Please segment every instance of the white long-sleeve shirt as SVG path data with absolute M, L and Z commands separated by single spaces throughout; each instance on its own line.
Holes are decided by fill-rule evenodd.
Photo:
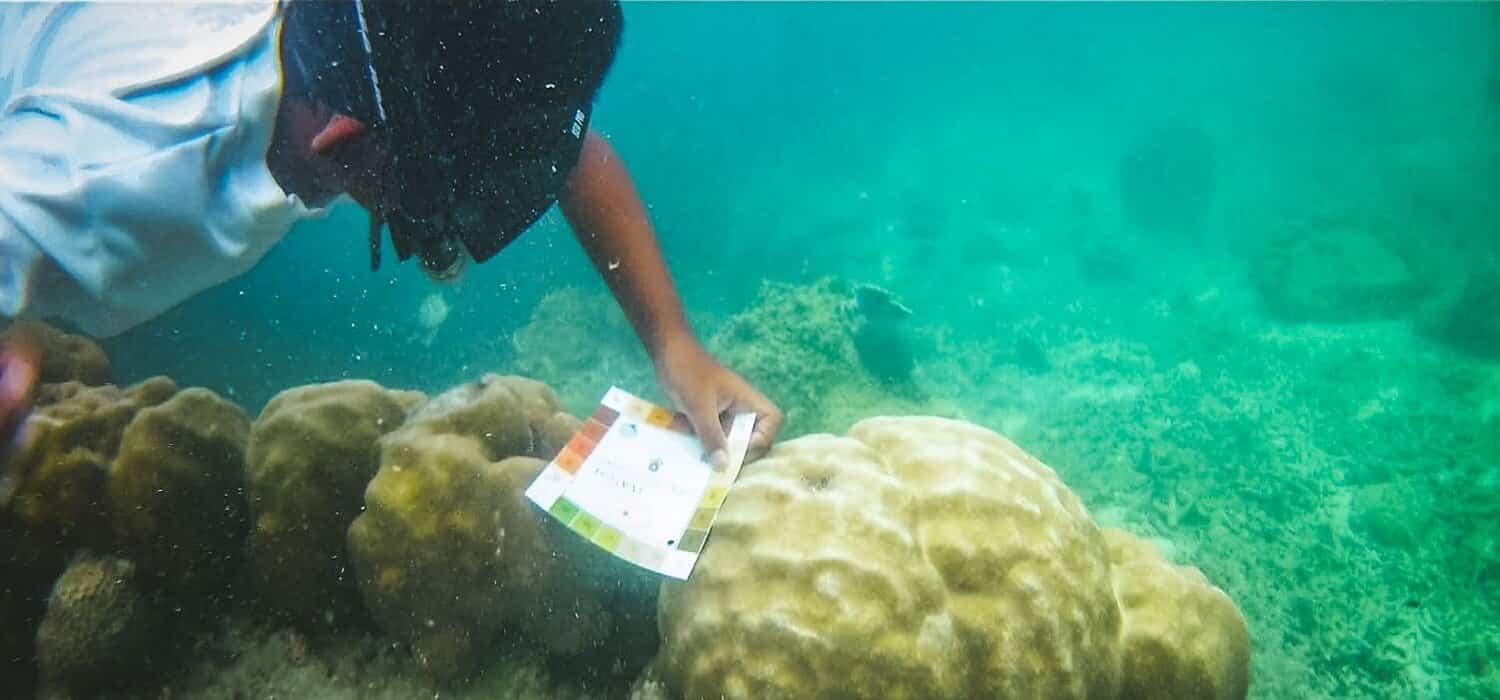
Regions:
M 318 212 L 282 190 L 265 164 L 283 84 L 277 40 L 282 14 L 275 0 L 253 0 L 233 4 L 137 3 L 46 3 L 0 4 L 0 315 L 7 317 L 60 317 L 97 336 L 113 335 L 153 317 L 196 293 L 247 271 L 298 220 Z

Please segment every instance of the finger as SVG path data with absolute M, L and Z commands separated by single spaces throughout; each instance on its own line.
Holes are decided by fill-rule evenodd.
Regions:
M 782 412 L 767 398 L 747 382 L 741 379 L 736 382 L 737 398 L 735 404 L 738 411 L 749 411 L 755 413 L 757 417 L 747 451 L 746 461 L 754 461 L 768 452 L 783 423 L 784 418 Z
M 7 347 L 0 347 L 0 408 L 9 409 L 26 401 L 34 387 L 37 377 L 37 368 L 24 354 Z
M 35 357 L 23 349 L 9 346 L 0 347 L 0 446 L 8 443 L 13 431 L 29 408 L 30 399 L 38 379 L 39 371 Z
M 706 394 L 700 393 L 682 400 L 682 409 L 707 452 L 711 455 L 710 461 L 719 464 L 727 460 L 727 439 L 720 418 L 716 397 L 711 393 Z
M 758 460 L 769 452 L 776 436 L 779 432 L 782 421 L 781 413 L 773 409 L 771 413 L 763 414 L 758 418 L 750 441 L 746 459 L 747 462 Z

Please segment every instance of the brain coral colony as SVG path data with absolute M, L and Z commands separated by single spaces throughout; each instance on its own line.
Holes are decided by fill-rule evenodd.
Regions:
M 128 697 L 205 696 L 412 697 L 424 686 L 447 697 L 523 697 L 526 693 L 491 682 L 508 649 L 526 649 L 559 679 L 529 686 L 529 696 L 563 697 L 562 686 L 584 677 L 605 679 L 588 694 L 648 698 L 1244 698 L 1250 661 L 1246 623 L 1233 602 L 1196 569 L 1169 563 L 1154 546 L 1123 531 L 1100 527 L 1054 471 L 997 433 L 964 421 L 922 416 L 865 418 L 841 436 L 817 432 L 785 441 L 743 472 L 689 581 L 664 583 L 582 544 L 533 507 L 521 491 L 579 425 L 550 388 L 531 379 L 490 374 L 432 397 L 357 380 L 290 388 L 268 402 L 256 420 L 212 393 L 156 378 L 124 388 L 109 384 L 108 361 L 92 343 L 47 329 L 53 349 L 28 443 L 9 464 L 0 538 L 5 565 L 0 614 L 7 691 L 61 698 L 129 688 Z M 234 627 L 293 641 L 262 677 L 243 670 L 255 642 L 218 656 Z M 338 636 L 376 640 L 365 657 L 332 660 Z M 309 664 L 322 669 L 303 687 L 284 684 Z M 211 675 L 221 686 L 197 688 L 188 679 Z
M 1053 471 L 999 435 L 969 423 L 932 417 L 878 417 L 859 422 L 845 436 L 811 435 L 783 443 L 741 475 L 733 497 L 726 502 L 698 569 L 686 583 L 664 585 L 660 609 L 663 644 L 642 691 L 673 698 L 1243 698 L 1247 691 L 1249 651 L 1246 625 L 1235 605 L 1195 569 L 1170 565 L 1154 547 L 1120 530 L 1100 529 Z

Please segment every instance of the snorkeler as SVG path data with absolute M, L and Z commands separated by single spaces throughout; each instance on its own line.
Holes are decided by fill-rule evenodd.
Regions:
M 712 451 L 726 446 L 721 416 L 748 410 L 760 415 L 750 454 L 764 452 L 781 426 L 782 414 L 764 395 L 709 354 L 690 329 L 644 207 L 619 156 L 591 125 L 592 103 L 617 51 L 623 20 L 617 1 L 589 0 L 464 3 L 267 0 L 234 4 L 8 4 L 0 7 L 0 316 L 59 317 L 98 337 L 112 335 L 152 318 L 192 295 L 246 271 L 299 220 L 321 214 L 343 193 L 371 213 L 368 248 L 372 268 L 380 267 L 385 229 L 398 261 L 413 258 L 431 278 L 450 281 L 466 263 L 488 261 L 557 204 L 653 359 L 659 382 Z M 37 380 L 37 349 L 17 340 L 0 351 L 0 450 L 6 448 Z

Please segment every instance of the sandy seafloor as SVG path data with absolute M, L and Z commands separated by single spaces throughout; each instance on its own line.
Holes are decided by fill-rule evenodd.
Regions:
M 788 435 L 843 428 L 867 414 L 930 413 L 962 417 L 1004 433 L 1057 469 L 1099 520 L 1157 540 L 1175 560 L 1198 566 L 1241 605 L 1253 638 L 1253 698 L 1480 698 L 1500 696 L 1500 398 L 1500 205 L 1500 11 L 1494 5 L 1348 6 L 1056 7 L 994 6 L 631 6 L 628 40 L 598 117 L 635 170 L 699 331 L 722 357 L 772 394 L 789 413 Z M 231 395 L 252 412 L 285 386 L 355 376 L 433 392 L 486 371 L 529 373 L 554 385 L 578 412 L 613 382 L 651 394 L 649 366 L 561 223 L 550 217 L 517 246 L 455 288 L 431 288 L 410 270 L 363 271 L 362 220 L 347 208 L 297 231 L 256 270 L 107 345 L 126 378 L 163 373 Z M 148 698 L 596 697 L 620 692 L 619 684 L 588 684 L 521 651 L 497 651 L 493 669 L 466 687 L 433 689 L 388 640 L 353 637 L 313 641 L 236 618 Z M 895 331 L 915 364 L 909 383 L 883 384 L 866 365 L 810 348 L 847 334 L 836 309 L 852 283 L 880 284 L 914 311 Z M 432 293 L 451 311 L 425 326 L 417 311 Z M 1132 157 L 1165 164 L 1140 180 L 1124 174 Z

